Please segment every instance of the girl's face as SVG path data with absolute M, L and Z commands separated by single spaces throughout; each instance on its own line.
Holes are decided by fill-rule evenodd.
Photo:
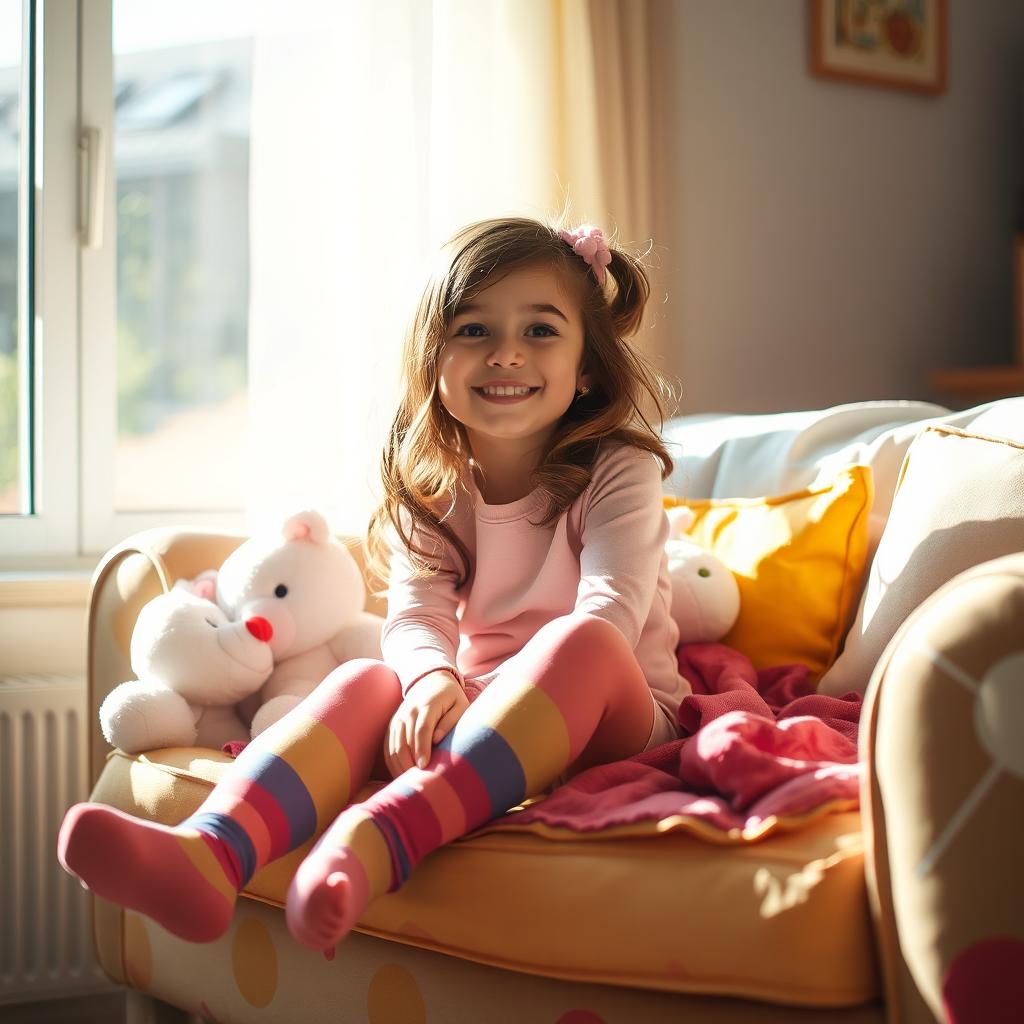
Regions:
M 509 441 L 520 447 L 539 448 L 550 438 L 560 418 L 573 402 L 577 388 L 590 382 L 581 369 L 585 333 L 578 305 L 553 270 L 543 265 L 513 270 L 481 290 L 457 309 L 439 358 L 438 392 L 445 409 L 466 428 L 470 443 Z

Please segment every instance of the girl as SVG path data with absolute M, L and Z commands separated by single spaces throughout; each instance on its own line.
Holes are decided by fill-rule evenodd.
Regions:
M 588 766 L 623 758 L 677 737 L 674 714 L 689 688 L 678 672 L 664 544 L 668 530 L 659 486 L 673 464 L 639 407 L 646 393 L 659 406 L 658 379 L 624 340 L 638 328 L 650 287 L 640 261 L 607 245 L 601 230 L 587 226 L 568 232 L 528 219 L 499 219 L 468 226 L 448 243 L 445 265 L 423 294 L 405 350 L 406 388 L 382 459 L 385 499 L 371 520 L 367 542 L 372 562 L 389 580 L 382 662 L 361 659 L 341 665 L 303 703 L 246 747 L 196 813 L 174 828 L 137 819 L 99 804 L 80 804 L 68 811 L 59 840 L 60 862 L 100 895 L 142 912 L 185 939 L 210 942 L 228 929 L 237 894 L 261 866 L 323 834 L 294 875 L 285 905 L 288 925 L 297 940 L 317 950 L 332 947 L 354 926 L 371 898 L 398 889 L 424 856 Z M 350 803 L 376 767 L 394 779 L 363 802 Z

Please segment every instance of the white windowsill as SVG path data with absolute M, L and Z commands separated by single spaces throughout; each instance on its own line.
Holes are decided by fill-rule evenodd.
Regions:
M 0 665 L 5 676 L 49 675 L 79 677 L 85 676 L 87 643 L 86 627 L 92 572 L 91 567 L 39 569 L 0 572 Z
M 73 569 L 0 572 L 0 608 L 32 608 L 83 605 L 87 604 L 93 568 L 91 566 Z

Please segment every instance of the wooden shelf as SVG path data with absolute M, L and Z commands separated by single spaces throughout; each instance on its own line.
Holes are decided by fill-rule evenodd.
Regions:
M 1006 397 L 1024 395 L 1024 230 L 1020 230 L 1014 235 L 1012 258 L 1014 289 L 1015 347 L 1010 366 L 973 367 L 933 370 L 929 375 L 931 385 L 938 391 L 951 396 L 964 399 L 974 404 Z
M 1024 365 L 1016 366 L 986 367 L 975 367 L 932 371 L 930 375 L 931 384 L 940 392 L 983 400 L 1014 396 L 1024 394 Z

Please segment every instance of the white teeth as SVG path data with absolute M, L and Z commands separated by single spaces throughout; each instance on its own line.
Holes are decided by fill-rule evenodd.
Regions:
M 480 389 L 487 395 L 500 396 L 519 396 L 528 394 L 532 388 L 524 386 L 495 385 L 497 386 L 485 386 Z

